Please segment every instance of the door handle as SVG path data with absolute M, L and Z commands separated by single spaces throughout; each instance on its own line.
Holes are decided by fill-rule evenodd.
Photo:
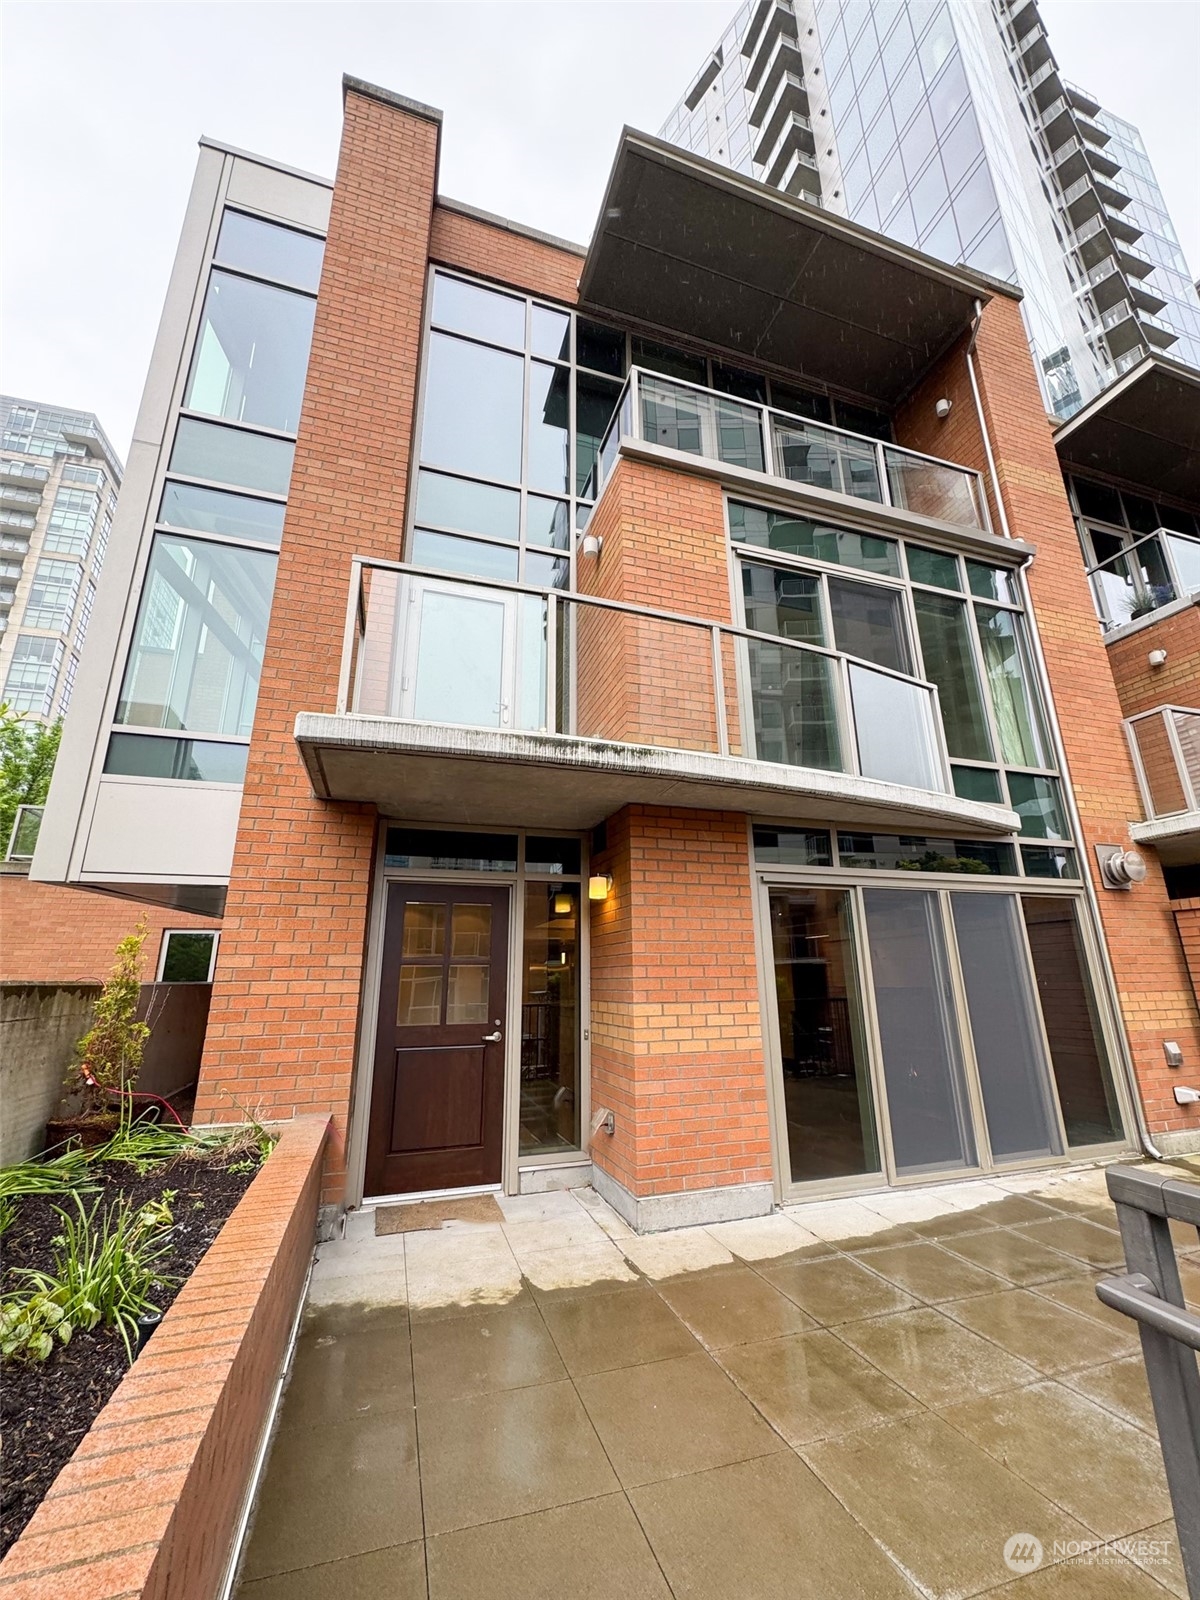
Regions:
M 502 1038 L 502 1032 L 498 1029 L 490 1034 L 483 1036 L 482 1042 L 487 1043 L 496 1042 L 500 1042 Z

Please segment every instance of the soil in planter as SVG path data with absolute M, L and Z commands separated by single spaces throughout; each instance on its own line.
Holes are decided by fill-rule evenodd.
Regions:
M 6 1363 L 0 1374 L 0 1421 L 5 1441 L 0 1471 L 0 1557 L 15 1542 L 52 1483 L 129 1368 L 124 1345 L 117 1331 L 98 1329 L 77 1333 L 66 1347 L 59 1346 L 45 1363 Z M 81 1197 L 87 1210 L 98 1200 L 102 1209 L 122 1196 L 139 1205 L 159 1199 L 165 1190 L 174 1190 L 172 1245 L 159 1270 L 179 1282 L 159 1288 L 154 1301 L 165 1312 L 210 1245 L 259 1169 L 232 1171 L 228 1165 L 182 1159 L 145 1177 L 123 1164 L 98 1164 L 94 1176 L 98 1189 Z M 19 1287 L 12 1270 L 25 1266 L 50 1271 L 53 1259 L 51 1240 L 62 1227 L 55 1208 L 74 1209 L 70 1197 L 26 1197 L 18 1202 L 16 1216 L 2 1237 L 3 1265 L 0 1287 L 6 1294 Z M 233 1167 L 245 1167 L 245 1152 L 232 1158 Z

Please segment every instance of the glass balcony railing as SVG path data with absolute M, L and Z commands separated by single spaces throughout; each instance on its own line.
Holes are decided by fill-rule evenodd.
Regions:
M 1097 611 L 1106 630 L 1137 620 L 1180 599 L 1200 593 L 1200 539 L 1163 528 L 1129 543 L 1120 551 L 1088 569 Z
M 344 652 L 340 714 L 478 729 L 570 735 L 578 739 L 695 752 L 850 774 L 943 795 L 952 793 L 936 688 L 928 682 L 811 644 L 587 594 L 440 574 L 413 565 L 355 562 L 355 594 Z
M 900 508 L 928 518 L 985 531 L 990 527 L 979 473 L 929 456 L 634 368 L 601 444 L 594 473 L 597 497 L 614 466 L 623 436 L 859 499 Z
M 1168 705 L 1128 718 L 1125 725 L 1133 752 L 1147 820 L 1200 811 L 1200 709 Z
M 6 848 L 5 859 L 9 861 L 32 861 L 44 813 L 44 807 L 39 805 L 22 805 L 17 807 L 13 825 Z

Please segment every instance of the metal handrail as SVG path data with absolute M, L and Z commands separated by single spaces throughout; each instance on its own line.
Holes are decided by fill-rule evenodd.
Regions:
M 639 393 L 643 380 L 668 385 L 757 417 L 766 474 L 790 482 L 797 482 L 778 470 L 773 451 L 775 424 L 780 423 L 868 449 L 875 460 L 880 489 L 879 504 L 896 506 L 887 469 L 889 454 L 936 466 L 957 474 L 969 484 L 978 527 L 990 532 L 990 521 L 981 476 L 977 470 L 906 447 L 807 418 L 782 409 L 728 395 L 708 387 L 635 365 L 628 375 L 598 449 L 592 475 L 597 500 L 607 476 L 604 463 L 612 457 L 613 430 L 627 424 L 635 439 L 642 440 L 644 426 Z
M 1186 542 L 1200 547 L 1200 540 L 1194 536 L 1180 531 L 1161 526 L 1147 534 L 1141 535 L 1124 546 L 1122 550 L 1102 561 L 1086 567 L 1086 572 L 1090 575 L 1103 570 L 1139 549 L 1143 545 L 1151 541 L 1158 541 L 1161 536 Z M 1090 519 L 1084 518 L 1083 521 L 1090 524 Z
M 721 637 L 759 643 L 829 660 L 841 687 L 836 708 L 840 741 L 854 764 L 848 770 L 861 776 L 859 740 L 850 670 L 855 667 L 909 684 L 927 695 L 930 707 L 929 731 L 942 788 L 931 793 L 953 793 L 952 776 L 940 713 L 940 695 L 936 684 L 836 649 L 741 626 L 587 593 L 464 574 L 453 574 L 412 563 L 356 556 L 352 560 L 352 582 L 346 616 L 337 714 L 375 719 L 379 713 L 355 711 L 351 703 L 356 640 L 365 633 L 367 614 L 363 598 L 363 572 L 372 568 L 405 577 L 433 578 L 442 583 L 516 594 L 542 600 L 547 606 L 546 705 L 548 716 L 555 700 L 557 663 L 549 642 L 557 633 L 560 606 L 581 605 L 664 623 L 691 627 L 708 633 L 712 639 L 713 689 L 718 728 L 718 754 L 731 754 L 725 722 L 726 688 Z
M 1170 1169 L 1144 1170 L 1120 1164 L 1109 1168 L 1105 1182 L 1116 1209 L 1128 1272 L 1103 1278 L 1095 1285 L 1099 1300 L 1137 1322 L 1188 1591 L 1194 1600 L 1200 1600 L 1200 1371 L 1190 1352 L 1200 1350 L 1200 1314 L 1186 1309 L 1170 1226 L 1172 1221 L 1195 1227 L 1200 1238 L 1200 1186 L 1171 1175 Z

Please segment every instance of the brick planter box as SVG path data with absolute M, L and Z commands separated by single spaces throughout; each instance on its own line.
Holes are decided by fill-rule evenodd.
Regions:
M 0 1567 L 0 1597 L 16 1600 L 213 1600 L 224 1578 L 314 1243 L 326 1119 L 311 1116 L 287 1124 L 273 1153 L 176 1299 L 142 1355 L 121 1382 Z

